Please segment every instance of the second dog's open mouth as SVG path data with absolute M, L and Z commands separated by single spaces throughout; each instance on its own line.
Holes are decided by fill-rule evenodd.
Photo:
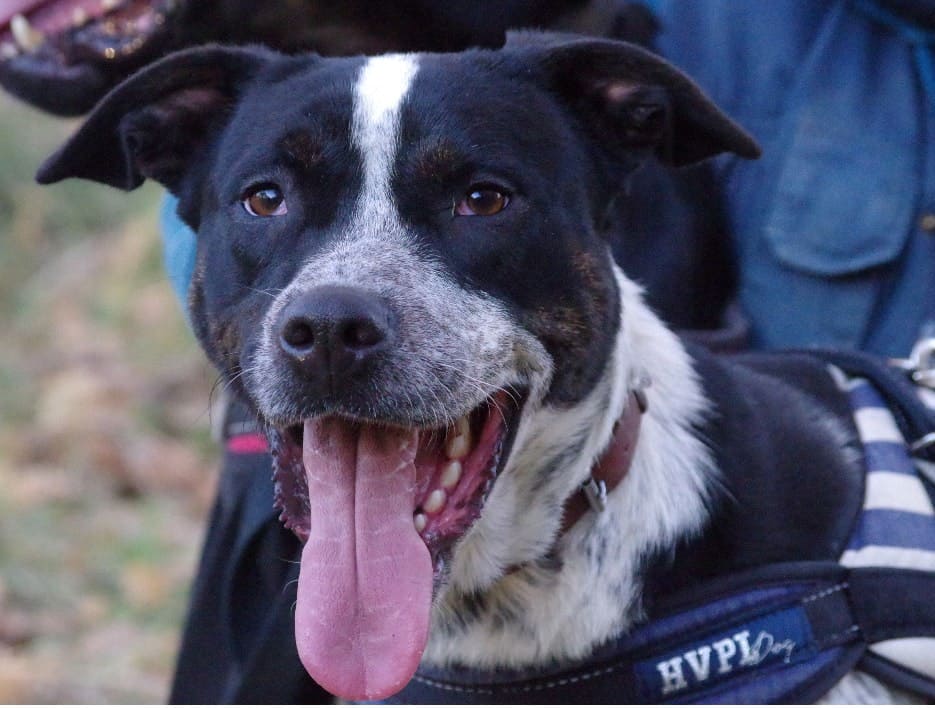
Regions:
M 84 112 L 120 77 L 158 55 L 171 30 L 169 19 L 185 4 L 181 0 L 10 0 L 0 4 L 0 79 L 10 91 L 54 113 L 71 114 Z
M 4 59 L 24 54 L 58 52 L 61 63 L 70 64 L 85 58 L 103 59 L 119 62 L 139 51 L 165 24 L 167 14 L 180 4 L 174 0 L 10 0 L 0 11 L 0 40 L 3 44 Z
M 270 433 L 275 469 L 276 498 L 284 523 L 305 542 L 297 594 L 296 640 L 304 666 L 322 686 L 346 699 L 369 700 L 390 696 L 408 683 L 424 652 L 433 595 L 452 548 L 477 519 L 507 454 L 520 410 L 514 395 L 500 392 L 451 425 L 434 429 L 404 428 L 327 416 Z

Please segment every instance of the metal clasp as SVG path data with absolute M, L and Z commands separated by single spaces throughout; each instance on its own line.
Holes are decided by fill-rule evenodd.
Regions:
M 591 508 L 598 513 L 603 512 L 606 508 L 607 490 L 605 482 L 596 480 L 590 476 L 582 485 L 582 490 Z
M 895 360 L 895 364 L 906 372 L 914 383 L 920 386 L 935 390 L 935 336 L 924 336 L 918 340 L 911 352 L 909 359 Z M 921 453 L 931 447 L 935 446 L 935 432 L 930 432 L 913 442 L 909 442 L 909 449 L 914 454 Z
M 908 359 L 897 359 L 892 362 L 907 373 L 914 383 L 935 390 L 935 336 L 922 337 L 914 346 Z

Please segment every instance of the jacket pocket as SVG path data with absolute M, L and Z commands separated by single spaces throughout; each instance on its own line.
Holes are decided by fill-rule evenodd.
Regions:
M 887 135 L 871 136 L 859 130 L 859 120 L 854 129 L 847 125 L 828 125 L 828 120 L 818 121 L 815 113 L 808 111 L 798 124 L 779 172 L 775 193 L 764 224 L 764 236 L 776 259 L 787 268 L 818 277 L 832 277 L 852 275 L 892 263 L 902 252 L 912 229 L 918 187 L 915 183 L 919 160 L 918 149 L 902 144 L 901 136 Z

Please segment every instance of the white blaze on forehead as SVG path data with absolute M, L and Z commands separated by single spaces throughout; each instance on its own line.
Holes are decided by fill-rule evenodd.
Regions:
M 389 182 L 393 162 L 399 142 L 399 130 L 401 106 L 418 69 L 417 56 L 396 54 L 370 58 L 360 72 L 356 85 L 352 131 L 353 141 L 360 151 L 363 159 L 364 181 L 360 205 L 365 210 L 373 209 L 376 204 L 389 202 Z

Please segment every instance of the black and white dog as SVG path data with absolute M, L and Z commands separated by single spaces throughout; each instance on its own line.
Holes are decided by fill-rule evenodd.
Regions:
M 198 258 L 189 307 L 200 341 L 225 378 L 270 427 L 283 520 L 305 541 L 294 621 L 300 657 L 313 677 L 336 695 L 352 699 L 386 698 L 406 686 L 420 665 L 517 669 L 578 660 L 648 616 L 656 590 L 674 591 L 723 572 L 772 562 L 836 558 L 846 537 L 837 509 L 859 507 L 861 454 L 847 404 L 823 366 L 800 357 L 763 366 L 728 365 L 686 346 L 644 305 L 641 288 L 614 263 L 608 244 L 627 177 L 649 158 L 685 165 L 725 151 L 754 158 L 757 146 L 675 69 L 640 48 L 618 42 L 526 33 L 513 35 L 503 49 L 343 59 L 289 57 L 256 49 L 207 48 L 179 53 L 143 70 L 106 97 L 72 140 L 41 169 L 41 182 L 80 177 L 127 189 L 154 178 L 180 197 L 180 214 L 198 233 Z M 601 512 L 576 508 L 582 484 L 605 465 L 622 471 Z M 797 386 L 782 382 L 776 372 L 795 373 Z

